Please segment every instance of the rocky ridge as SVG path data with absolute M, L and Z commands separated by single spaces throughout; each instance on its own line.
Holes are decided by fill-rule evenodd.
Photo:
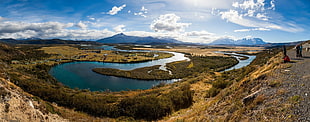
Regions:
M 0 62 L 0 114 L 0 121 L 19 121 L 23 122 L 28 121 L 36 122 L 47 121 L 51 121 L 64 122 L 69 120 L 64 119 L 58 115 L 57 114 L 53 114 L 45 109 L 46 106 L 41 103 L 40 104 L 40 100 L 34 100 L 32 95 L 28 94 L 21 89 L 10 82 L 10 78 L 7 75 L 5 70 L 9 67 L 7 64 L 3 63 Z

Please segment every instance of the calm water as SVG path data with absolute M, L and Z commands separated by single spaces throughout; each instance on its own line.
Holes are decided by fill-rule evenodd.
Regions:
M 183 60 L 190 60 L 186 57 L 184 57 L 184 54 L 172 52 L 174 56 L 170 58 L 151 61 L 147 62 L 139 63 L 114 63 L 92 62 L 74 62 L 61 64 L 54 67 L 48 72 L 59 81 L 71 88 L 89 89 L 92 91 L 97 91 L 104 90 L 108 89 L 112 91 L 119 91 L 133 89 L 147 89 L 162 82 L 166 82 L 169 83 L 177 81 L 177 79 L 169 80 L 157 80 L 151 81 L 123 78 L 98 74 L 92 71 L 93 68 L 113 68 L 125 70 L 130 70 L 138 68 L 157 65 L 161 65 L 163 66 L 167 63 Z
M 130 70 L 143 67 L 158 65 L 162 65 L 162 67 L 167 63 L 184 60 L 190 60 L 184 56 L 184 54 L 172 52 L 169 52 L 174 54 L 174 56 L 170 58 L 140 63 L 114 63 L 92 62 L 76 62 L 66 63 L 55 66 L 51 69 L 49 73 L 59 81 L 71 88 L 89 89 L 92 91 L 103 91 L 108 89 L 112 91 L 117 91 L 137 89 L 148 89 L 155 85 L 159 84 L 160 82 L 164 82 L 171 83 L 177 81 L 177 79 L 171 80 L 157 80 L 151 81 L 123 78 L 98 74 L 92 71 L 93 68 L 113 68 L 125 70 Z M 240 60 L 239 64 L 229 69 L 225 70 L 226 71 L 240 68 L 246 66 L 251 63 L 255 56 L 247 56 L 250 58 L 246 60 Z
M 239 63 L 236 65 L 232 67 L 225 70 L 223 71 L 230 71 L 228 70 L 238 69 L 246 66 L 250 64 L 256 57 L 257 56 L 246 55 L 234 53 L 224 53 L 226 54 L 230 54 L 244 56 L 249 57 L 249 59 L 245 60 L 241 60 L 237 57 L 239 56 L 233 56 L 236 57 L 238 59 Z

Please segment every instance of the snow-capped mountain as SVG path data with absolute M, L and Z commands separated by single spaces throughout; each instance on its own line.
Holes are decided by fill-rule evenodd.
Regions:
M 222 39 L 219 39 L 214 41 L 208 44 L 213 45 L 262 45 L 267 43 L 262 40 L 263 39 L 257 38 L 245 38 L 237 40 L 229 39 L 230 38 L 226 38 Z

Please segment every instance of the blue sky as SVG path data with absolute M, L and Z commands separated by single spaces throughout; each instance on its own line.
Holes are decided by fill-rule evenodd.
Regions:
M 169 37 L 188 42 L 208 43 L 217 39 L 228 38 L 234 39 L 249 38 L 261 38 L 265 41 L 270 42 L 287 42 L 305 40 L 310 39 L 310 23 L 310 0 L 0 0 L 0 38 L 13 38 L 17 39 L 26 38 L 41 38 L 46 39 L 55 38 L 79 40 L 99 39 L 111 36 L 122 32 L 128 35 L 139 36 Z

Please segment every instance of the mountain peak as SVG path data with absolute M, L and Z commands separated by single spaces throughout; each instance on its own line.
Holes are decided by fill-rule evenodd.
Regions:
M 127 36 L 123 33 L 118 33 L 120 34 L 113 35 L 116 36 Z
M 245 38 L 237 40 L 229 39 L 230 38 L 226 38 L 222 39 L 219 39 L 214 41 L 209 44 L 214 45 L 259 45 L 266 44 L 266 42 L 265 42 L 260 38 Z
M 164 44 L 171 43 L 184 43 L 179 41 L 178 41 L 174 39 L 168 38 L 157 38 L 149 36 L 147 37 L 130 36 L 128 36 L 123 33 L 120 33 L 113 36 L 98 40 L 97 41 L 97 42 L 106 43 L 110 43 L 114 44 L 121 43 L 142 44 L 161 44 L 166 43 Z

